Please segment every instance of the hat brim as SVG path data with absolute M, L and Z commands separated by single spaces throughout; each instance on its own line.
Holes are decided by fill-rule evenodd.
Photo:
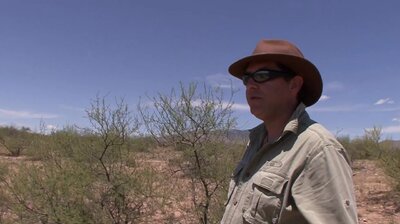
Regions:
M 258 55 L 254 55 L 243 58 L 233 63 L 229 68 L 229 72 L 234 76 L 240 79 L 245 73 L 248 66 L 250 62 L 265 61 L 270 61 L 279 63 L 287 67 L 300 76 L 303 77 L 303 96 L 301 100 L 306 106 L 310 106 L 316 103 L 319 99 L 322 93 L 323 85 L 321 76 L 316 66 L 309 61 L 303 58 L 295 56 L 283 54 L 260 54 Z

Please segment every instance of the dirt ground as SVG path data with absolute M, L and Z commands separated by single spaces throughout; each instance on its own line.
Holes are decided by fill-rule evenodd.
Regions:
M 353 177 L 355 188 L 357 204 L 359 220 L 359 224 L 400 224 L 400 194 L 392 193 L 393 183 L 391 178 L 385 175 L 382 168 L 380 168 L 376 161 L 362 160 L 358 160 L 353 162 Z M 177 205 L 178 201 L 184 202 L 189 200 L 189 195 L 180 195 L 173 204 L 174 204 L 175 211 L 169 216 L 173 216 L 173 220 L 181 220 L 180 223 L 192 223 L 189 220 L 183 221 L 183 217 L 187 216 L 189 211 L 185 209 L 178 209 L 183 207 L 190 208 L 189 204 L 185 203 Z M 0 163 L 14 166 L 19 163 L 26 162 L 26 158 L 22 157 L 9 157 L 2 154 L 0 156 Z M 153 157 L 144 159 L 148 162 L 155 163 L 154 166 L 159 166 L 166 170 L 168 166 L 165 160 L 169 157 L 164 154 Z M 188 183 L 182 183 L 178 181 L 175 185 L 182 185 Z M 176 193 L 179 195 L 177 192 L 171 191 L 172 194 Z M 164 217 L 166 215 L 162 215 L 159 217 Z
M 385 175 L 383 171 L 375 161 L 361 160 L 353 162 L 353 178 L 355 186 L 357 205 L 358 209 L 359 223 L 362 224 L 368 223 L 379 224 L 400 224 L 400 195 L 393 193 L 392 188 L 393 184 L 392 179 Z

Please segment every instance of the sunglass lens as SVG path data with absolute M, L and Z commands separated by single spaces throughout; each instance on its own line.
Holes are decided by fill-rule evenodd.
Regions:
M 263 82 L 268 81 L 266 80 L 270 79 L 270 74 L 263 72 L 257 72 L 253 74 L 253 77 L 255 81 L 260 83 Z

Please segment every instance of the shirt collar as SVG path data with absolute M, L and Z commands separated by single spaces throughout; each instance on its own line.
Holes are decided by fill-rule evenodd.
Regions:
M 295 134 L 297 134 L 298 133 L 299 123 L 303 120 L 309 117 L 305 110 L 306 106 L 302 103 L 300 103 L 297 107 L 292 114 L 292 115 L 289 120 L 289 121 L 284 128 L 283 133 L 284 134 L 288 132 L 292 132 Z

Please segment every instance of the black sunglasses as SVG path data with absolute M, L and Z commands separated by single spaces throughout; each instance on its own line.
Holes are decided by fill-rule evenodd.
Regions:
M 251 77 L 255 82 L 260 83 L 266 82 L 279 77 L 283 77 L 285 76 L 289 77 L 295 75 L 291 72 L 283 71 L 272 70 L 266 69 L 261 69 L 263 70 L 259 70 L 253 73 L 247 73 L 242 76 L 242 80 L 244 85 L 247 85 L 248 82 Z

